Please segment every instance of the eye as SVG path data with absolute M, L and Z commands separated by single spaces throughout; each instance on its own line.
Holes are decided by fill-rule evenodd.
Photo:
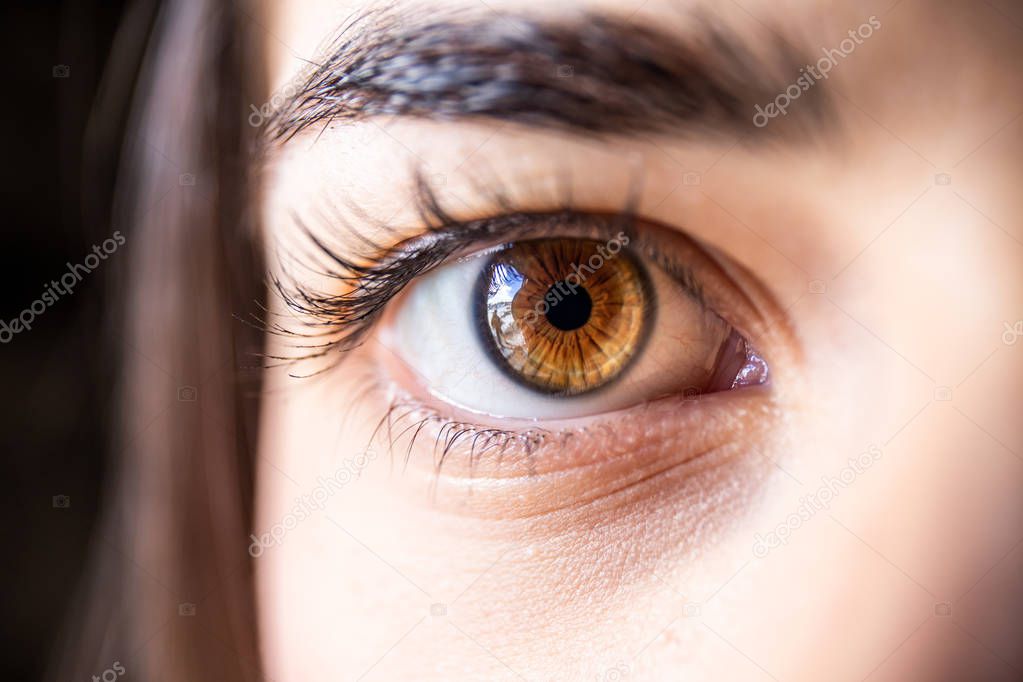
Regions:
M 410 285 L 387 318 L 381 338 L 407 370 L 399 373 L 412 383 L 411 392 L 429 392 L 434 398 L 462 410 L 497 417 L 538 420 L 563 419 L 598 414 L 674 394 L 700 395 L 766 382 L 768 369 L 760 355 L 705 295 L 706 290 L 718 291 L 729 286 L 719 268 L 691 242 L 654 226 L 645 226 L 631 234 L 620 232 L 600 240 L 592 235 L 526 239 L 492 247 L 439 266 Z

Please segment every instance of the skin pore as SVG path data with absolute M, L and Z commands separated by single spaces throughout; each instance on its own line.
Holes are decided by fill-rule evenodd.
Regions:
M 714 24 L 759 58 L 778 83 L 739 98 L 750 122 L 724 128 L 673 115 L 652 129 L 613 128 L 585 135 L 520 116 L 427 114 L 410 107 L 320 121 L 272 143 L 266 158 L 264 218 L 271 270 L 283 280 L 339 296 L 351 283 L 314 272 L 310 234 L 343 256 L 360 258 L 368 241 L 388 247 L 424 232 L 415 183 L 422 177 L 449 216 L 468 221 L 509 212 L 616 214 L 629 206 L 666 250 L 676 243 L 663 232 L 686 234 L 713 255 L 696 270 L 720 315 L 754 342 L 770 364 L 770 384 L 698 397 L 646 393 L 640 382 L 623 382 L 630 406 L 531 424 L 471 414 L 432 395 L 389 337 L 404 314 L 399 293 L 356 349 L 269 370 L 262 420 L 255 534 L 286 528 L 256 559 L 262 643 L 270 679 L 763 679 L 1017 679 L 1023 660 L 1013 643 L 1020 629 L 1023 460 L 1023 437 L 1017 425 L 1022 357 L 1001 335 L 1023 310 L 1023 234 L 1019 193 L 1023 98 L 1014 66 L 1020 59 L 1020 29 L 993 7 L 970 2 L 903 2 L 567 3 L 555 10 L 536 2 L 394 5 L 397 29 L 414 34 L 426 17 L 492 27 L 524 17 L 569 31 L 596 14 L 684 38 L 699 55 L 701 29 Z M 267 15 L 271 81 L 277 90 L 298 82 L 348 18 L 370 6 L 318 1 L 275 4 Z M 570 436 L 473 456 L 467 437 L 452 446 L 438 472 L 435 443 L 446 435 L 430 420 L 413 443 L 408 422 L 395 418 L 389 444 L 385 416 L 399 394 L 451 419 L 518 433 L 537 426 Z M 849 52 L 761 128 L 752 116 L 802 75 L 798 68 L 838 48 Z M 303 316 L 274 296 L 268 305 L 283 328 L 306 332 Z M 271 335 L 267 353 L 293 358 L 295 337 Z M 475 369 L 439 354 L 431 360 L 473 382 Z M 319 500 L 295 523 L 296 498 Z M 555 74 L 568 79 L 588 76 L 576 68 Z M 674 358 L 651 354 L 669 372 Z

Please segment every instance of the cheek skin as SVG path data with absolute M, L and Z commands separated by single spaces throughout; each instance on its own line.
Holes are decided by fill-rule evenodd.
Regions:
M 447 605 L 449 619 L 522 675 L 572 677 L 594 666 L 595 674 L 616 662 L 606 659 L 609 642 L 615 652 L 638 649 L 672 618 L 662 585 L 655 576 L 677 576 L 685 566 L 687 592 L 711 594 L 717 572 L 707 569 L 715 548 L 754 509 L 782 446 L 769 436 L 778 420 L 768 389 L 752 389 L 744 399 L 749 406 L 712 419 L 713 402 L 652 405 L 615 427 L 619 434 L 609 440 L 581 439 L 545 465 L 539 456 L 533 477 L 524 458 L 496 465 L 480 463 L 470 480 L 467 461 L 453 453 L 435 478 L 429 452 L 415 452 L 404 471 L 400 447 L 393 460 L 382 450 L 353 482 L 330 498 L 322 515 L 307 519 L 259 560 L 258 569 L 268 612 L 266 640 L 290 671 L 360 670 L 368 666 L 437 602 Z M 267 528 L 286 514 L 294 499 L 368 443 L 376 422 L 349 410 L 340 396 L 352 395 L 358 387 L 325 381 L 309 390 L 273 392 L 268 405 L 263 478 L 268 492 L 256 527 Z M 488 654 L 448 642 L 463 636 L 430 618 L 416 629 L 415 640 L 380 673 L 383 678 L 416 677 L 415 665 L 462 665 L 481 675 L 494 663 Z M 329 651 L 343 652 L 344 665 L 324 658 Z M 498 665 L 493 678 L 504 679 L 508 672 Z

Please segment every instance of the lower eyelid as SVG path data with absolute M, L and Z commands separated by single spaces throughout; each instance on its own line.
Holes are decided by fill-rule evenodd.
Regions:
M 597 504 L 625 504 L 632 495 L 645 495 L 645 490 L 669 474 L 692 477 L 708 469 L 734 464 L 746 459 L 745 450 L 769 434 L 774 415 L 771 390 L 763 385 L 695 399 L 673 396 L 611 414 L 569 421 L 552 429 L 509 432 L 512 443 L 473 454 L 473 433 L 479 433 L 489 426 L 469 426 L 440 417 L 425 407 L 417 412 L 413 406 L 394 410 L 395 420 L 380 430 L 380 439 L 395 433 L 394 440 L 382 444 L 395 458 L 410 454 L 404 476 L 423 482 L 422 490 L 432 490 L 429 503 L 449 511 L 493 518 L 526 518 Z M 456 429 L 467 428 L 469 432 L 444 452 Z M 437 465 L 443 451 L 443 465 Z
M 446 477 L 453 478 L 463 475 L 508 478 L 524 475 L 556 473 L 561 469 L 602 463 L 617 450 L 613 443 L 630 436 L 621 433 L 621 428 L 663 416 L 678 417 L 676 410 L 704 410 L 700 413 L 684 411 L 689 427 L 703 434 L 711 427 L 764 409 L 773 391 L 773 383 L 740 384 L 727 391 L 705 394 L 669 394 L 609 413 L 543 422 L 525 419 L 493 418 L 460 409 L 442 399 L 422 398 L 411 395 L 404 386 L 419 385 L 419 395 L 430 396 L 430 390 L 408 365 L 383 344 L 374 344 L 378 351 L 374 362 L 377 385 L 392 407 L 381 423 L 387 434 L 416 435 L 403 441 L 387 440 L 382 444 L 392 451 L 422 453 L 426 444 L 431 450 L 420 467 L 438 473 L 442 468 Z M 589 443 L 589 460 L 574 455 L 567 449 L 577 446 L 583 439 Z M 461 447 L 446 449 L 458 433 L 463 442 Z

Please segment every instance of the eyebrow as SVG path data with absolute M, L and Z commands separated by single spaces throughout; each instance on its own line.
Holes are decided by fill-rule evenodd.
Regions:
M 805 134 L 821 128 L 829 118 L 829 98 L 822 88 L 812 88 L 780 119 L 763 128 L 754 125 L 755 104 L 769 104 L 797 79 L 808 57 L 774 32 L 767 33 L 756 52 L 721 25 L 704 17 L 694 16 L 685 35 L 603 14 L 586 13 L 569 18 L 540 20 L 502 15 L 412 21 L 391 11 L 362 16 L 347 25 L 333 42 L 321 62 L 302 73 L 292 95 L 271 116 L 266 132 L 270 141 L 283 142 L 316 124 L 352 123 L 376 116 L 397 116 L 446 121 L 488 119 L 572 133 L 632 136 L 656 132 L 682 136 Z

